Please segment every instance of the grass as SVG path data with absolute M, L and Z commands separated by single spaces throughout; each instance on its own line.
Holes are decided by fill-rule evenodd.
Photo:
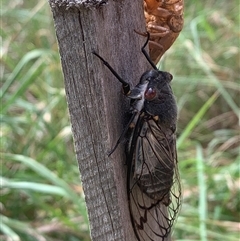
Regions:
M 1 240 L 22 240 L 26 241 L 45 240 L 56 240 L 85 241 L 90 240 L 84 197 L 79 179 L 79 174 L 73 146 L 57 45 L 50 10 L 46 1 L 41 0 L 36 3 L 24 1 L 4 1 L 3 1 L 1 14 L 2 19 L 1 74 L 1 163 Z M 235 241 L 239 240 L 239 217 L 240 209 L 239 194 L 240 190 L 239 183 L 239 125 L 238 121 L 240 88 L 239 71 L 239 13 L 237 1 L 210 0 L 206 2 L 198 1 L 193 4 L 189 0 L 185 5 L 185 26 L 180 36 L 160 64 L 161 69 L 169 71 L 174 75 L 173 88 L 178 101 L 179 111 L 178 134 L 178 149 L 179 163 L 184 194 L 182 208 L 173 234 L 176 241 L 193 240 L 216 240 Z

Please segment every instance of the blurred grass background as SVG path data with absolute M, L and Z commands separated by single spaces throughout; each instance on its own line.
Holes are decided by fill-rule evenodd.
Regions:
M 3 0 L 1 4 L 1 39 L 1 143 L 1 212 L 0 239 L 10 241 L 36 241 L 53 240 L 86 241 L 90 240 L 84 198 L 79 178 L 79 174 L 73 146 L 58 51 L 50 9 L 46 0 L 32 1 L 24 1 L 20 0 L 10 1 Z M 238 120 L 240 99 L 240 83 L 239 78 L 240 68 L 239 39 L 240 35 L 239 1 L 209 0 L 207 1 L 185 1 L 185 26 L 180 36 L 168 52 L 160 65 L 161 69 L 169 71 L 174 75 L 173 88 L 178 101 L 179 111 L 178 134 L 178 155 L 184 195 L 182 208 L 174 232 L 175 241 L 194 240 L 214 240 L 235 241 L 239 240 L 240 222 L 240 208 L 239 195 L 240 189 L 239 166 L 239 124 Z

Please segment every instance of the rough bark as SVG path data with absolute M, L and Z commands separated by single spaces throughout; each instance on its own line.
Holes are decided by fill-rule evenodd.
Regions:
M 138 0 L 98 1 L 49 0 L 53 15 L 64 77 L 66 93 L 76 153 L 80 171 L 89 216 L 92 240 L 102 241 L 119 240 L 135 240 L 130 220 L 127 202 L 126 187 L 126 171 L 124 150 L 122 145 L 108 158 L 107 153 L 115 144 L 123 129 L 124 115 L 128 108 L 128 104 L 121 92 L 121 85 L 112 74 L 91 51 L 95 51 L 107 60 L 123 79 L 135 85 L 144 71 L 150 68 L 141 52 L 141 48 L 146 39 L 138 34 L 134 33 L 134 29 L 144 32 L 145 28 L 145 22 L 143 14 L 143 2 Z

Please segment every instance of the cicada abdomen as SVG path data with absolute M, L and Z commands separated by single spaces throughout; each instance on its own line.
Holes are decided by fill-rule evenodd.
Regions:
M 139 82 L 135 87 L 131 89 L 129 84 L 119 76 L 115 70 L 100 56 L 94 52 L 110 70 L 122 84 L 124 94 L 131 100 L 131 104 L 130 109 L 132 116 L 114 148 L 108 155 L 111 155 L 123 138 L 127 138 L 126 152 L 126 156 L 128 168 L 127 175 L 127 186 L 128 202 L 131 220 L 134 232 L 138 241 L 167 241 L 169 239 L 173 224 L 177 216 L 180 207 L 181 199 L 181 189 L 178 171 L 178 167 L 176 147 L 176 136 L 177 106 L 170 84 L 173 76 L 167 72 L 159 71 L 149 57 L 145 49 L 150 37 L 148 33 L 148 38 L 142 49 L 143 53 L 153 68 L 153 69 L 143 73 Z
M 178 36 L 183 27 L 184 20 L 183 19 L 184 4 L 184 0 L 144 0 L 144 11 L 146 22 L 146 26 L 147 30 L 150 34 L 149 49 L 150 47 L 150 57 L 152 61 L 156 64 L 160 59 L 165 52 L 169 49 L 174 42 Z

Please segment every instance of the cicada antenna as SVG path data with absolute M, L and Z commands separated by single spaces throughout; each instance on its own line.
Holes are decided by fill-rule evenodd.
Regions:
M 153 68 L 154 69 L 158 70 L 156 66 L 152 60 L 151 60 L 149 55 L 145 49 L 145 48 L 147 45 L 149 41 L 150 37 L 150 34 L 147 30 L 146 33 L 138 32 L 137 30 L 133 30 L 138 34 L 143 36 L 147 36 L 147 40 L 146 41 L 141 49 L 141 50 L 145 57 Z

